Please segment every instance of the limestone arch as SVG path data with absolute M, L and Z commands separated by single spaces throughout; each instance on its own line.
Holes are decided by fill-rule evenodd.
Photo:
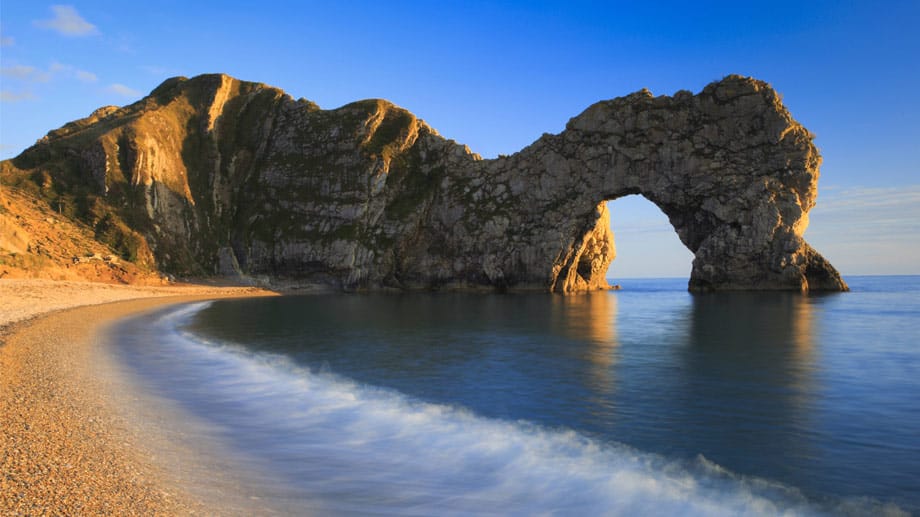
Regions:
M 604 249 L 616 250 L 611 237 L 604 232 L 609 214 L 597 202 L 637 194 L 651 201 L 667 216 L 682 243 L 694 254 L 689 283 L 690 291 L 731 290 L 848 290 L 838 272 L 801 237 L 808 223 L 807 212 L 814 206 L 821 158 L 812 141 L 814 136 L 792 118 L 773 89 L 764 82 L 732 75 L 694 95 L 688 92 L 656 97 L 646 90 L 628 96 L 595 104 L 570 121 L 562 134 L 545 136 L 522 153 L 543 162 L 545 176 L 555 179 L 554 186 L 568 196 L 566 211 L 572 214 L 574 224 L 555 224 L 573 232 L 553 266 L 552 291 L 570 292 L 604 287 L 606 282 L 594 274 L 599 263 L 612 260 L 616 253 L 605 255 Z M 605 238 L 611 241 L 607 246 L 596 245 Z

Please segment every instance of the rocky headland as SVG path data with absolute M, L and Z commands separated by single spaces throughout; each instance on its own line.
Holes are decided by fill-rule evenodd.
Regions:
M 838 272 L 802 238 L 815 200 L 821 159 L 810 133 L 792 118 L 775 91 L 762 81 L 731 75 L 694 94 L 687 91 L 656 97 L 646 90 L 593 105 L 570 121 L 561 134 L 547 134 L 516 154 L 485 161 L 464 146 L 443 137 L 411 113 L 384 100 L 364 100 L 329 111 L 264 84 L 241 81 L 223 74 L 169 79 L 140 101 L 124 107 L 106 107 L 52 132 L 0 169 L 3 188 L 31 199 L 83 231 L 134 269 L 184 276 L 260 277 L 274 283 L 319 283 L 345 289 L 486 289 L 570 292 L 608 288 L 605 274 L 616 253 L 605 201 L 633 194 L 643 195 L 665 212 L 680 239 L 695 255 L 689 284 L 690 290 L 847 290 Z M 0 241 L 6 256 L 31 252 L 28 234 L 8 215 L 0 224 L 12 228 Z

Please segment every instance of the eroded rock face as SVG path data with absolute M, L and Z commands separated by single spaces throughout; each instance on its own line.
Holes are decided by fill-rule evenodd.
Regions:
M 50 199 L 59 191 L 75 216 L 93 225 L 111 244 L 151 249 L 159 268 L 179 274 L 211 274 L 237 267 L 244 273 L 329 283 L 346 288 L 486 288 L 547 290 L 569 292 L 607 288 L 605 274 L 616 253 L 605 201 L 632 194 L 644 195 L 667 214 L 682 242 L 695 254 L 690 283 L 691 290 L 767 289 L 846 290 L 835 269 L 801 238 L 815 201 L 820 157 L 809 133 L 791 117 L 767 84 L 735 75 L 708 86 L 701 93 L 654 97 L 647 91 L 595 104 L 569 122 L 562 134 L 545 136 L 517 154 L 487 161 L 451 140 L 447 140 L 409 112 L 381 100 L 362 101 L 327 111 L 262 84 L 243 82 L 220 74 L 168 80 L 142 101 L 120 109 L 106 108 L 53 132 L 3 168 L 4 180 L 37 190 Z

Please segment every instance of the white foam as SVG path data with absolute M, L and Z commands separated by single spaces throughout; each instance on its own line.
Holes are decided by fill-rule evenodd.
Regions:
M 207 304 L 196 304 L 164 315 L 147 331 L 162 346 L 137 348 L 144 368 L 161 379 L 161 387 L 224 429 L 224 437 L 285 482 L 265 481 L 264 496 L 282 499 L 293 505 L 335 514 L 391 513 L 403 515 L 450 515 L 469 514 L 542 515 L 810 515 L 823 513 L 794 489 L 763 480 L 739 477 L 702 458 L 691 464 L 676 462 L 616 444 L 601 443 L 569 430 L 542 428 L 526 422 L 511 422 L 484 418 L 461 408 L 425 403 L 389 390 L 359 384 L 325 371 L 315 372 L 298 366 L 282 356 L 252 353 L 237 345 L 209 342 L 192 334 L 174 330 Z

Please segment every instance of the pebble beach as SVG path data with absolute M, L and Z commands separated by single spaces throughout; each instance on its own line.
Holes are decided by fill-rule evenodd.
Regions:
M 170 304 L 227 297 L 272 295 L 269 291 L 244 287 L 185 286 L 149 287 L 26 279 L 22 280 L 0 280 L 0 465 L 0 515 L 202 515 L 251 513 L 252 509 L 231 502 L 221 509 L 220 501 L 205 501 L 200 494 L 190 493 L 173 456 L 158 454 L 157 439 L 130 409 L 130 389 L 115 373 L 105 347 L 104 328 L 111 322 Z

